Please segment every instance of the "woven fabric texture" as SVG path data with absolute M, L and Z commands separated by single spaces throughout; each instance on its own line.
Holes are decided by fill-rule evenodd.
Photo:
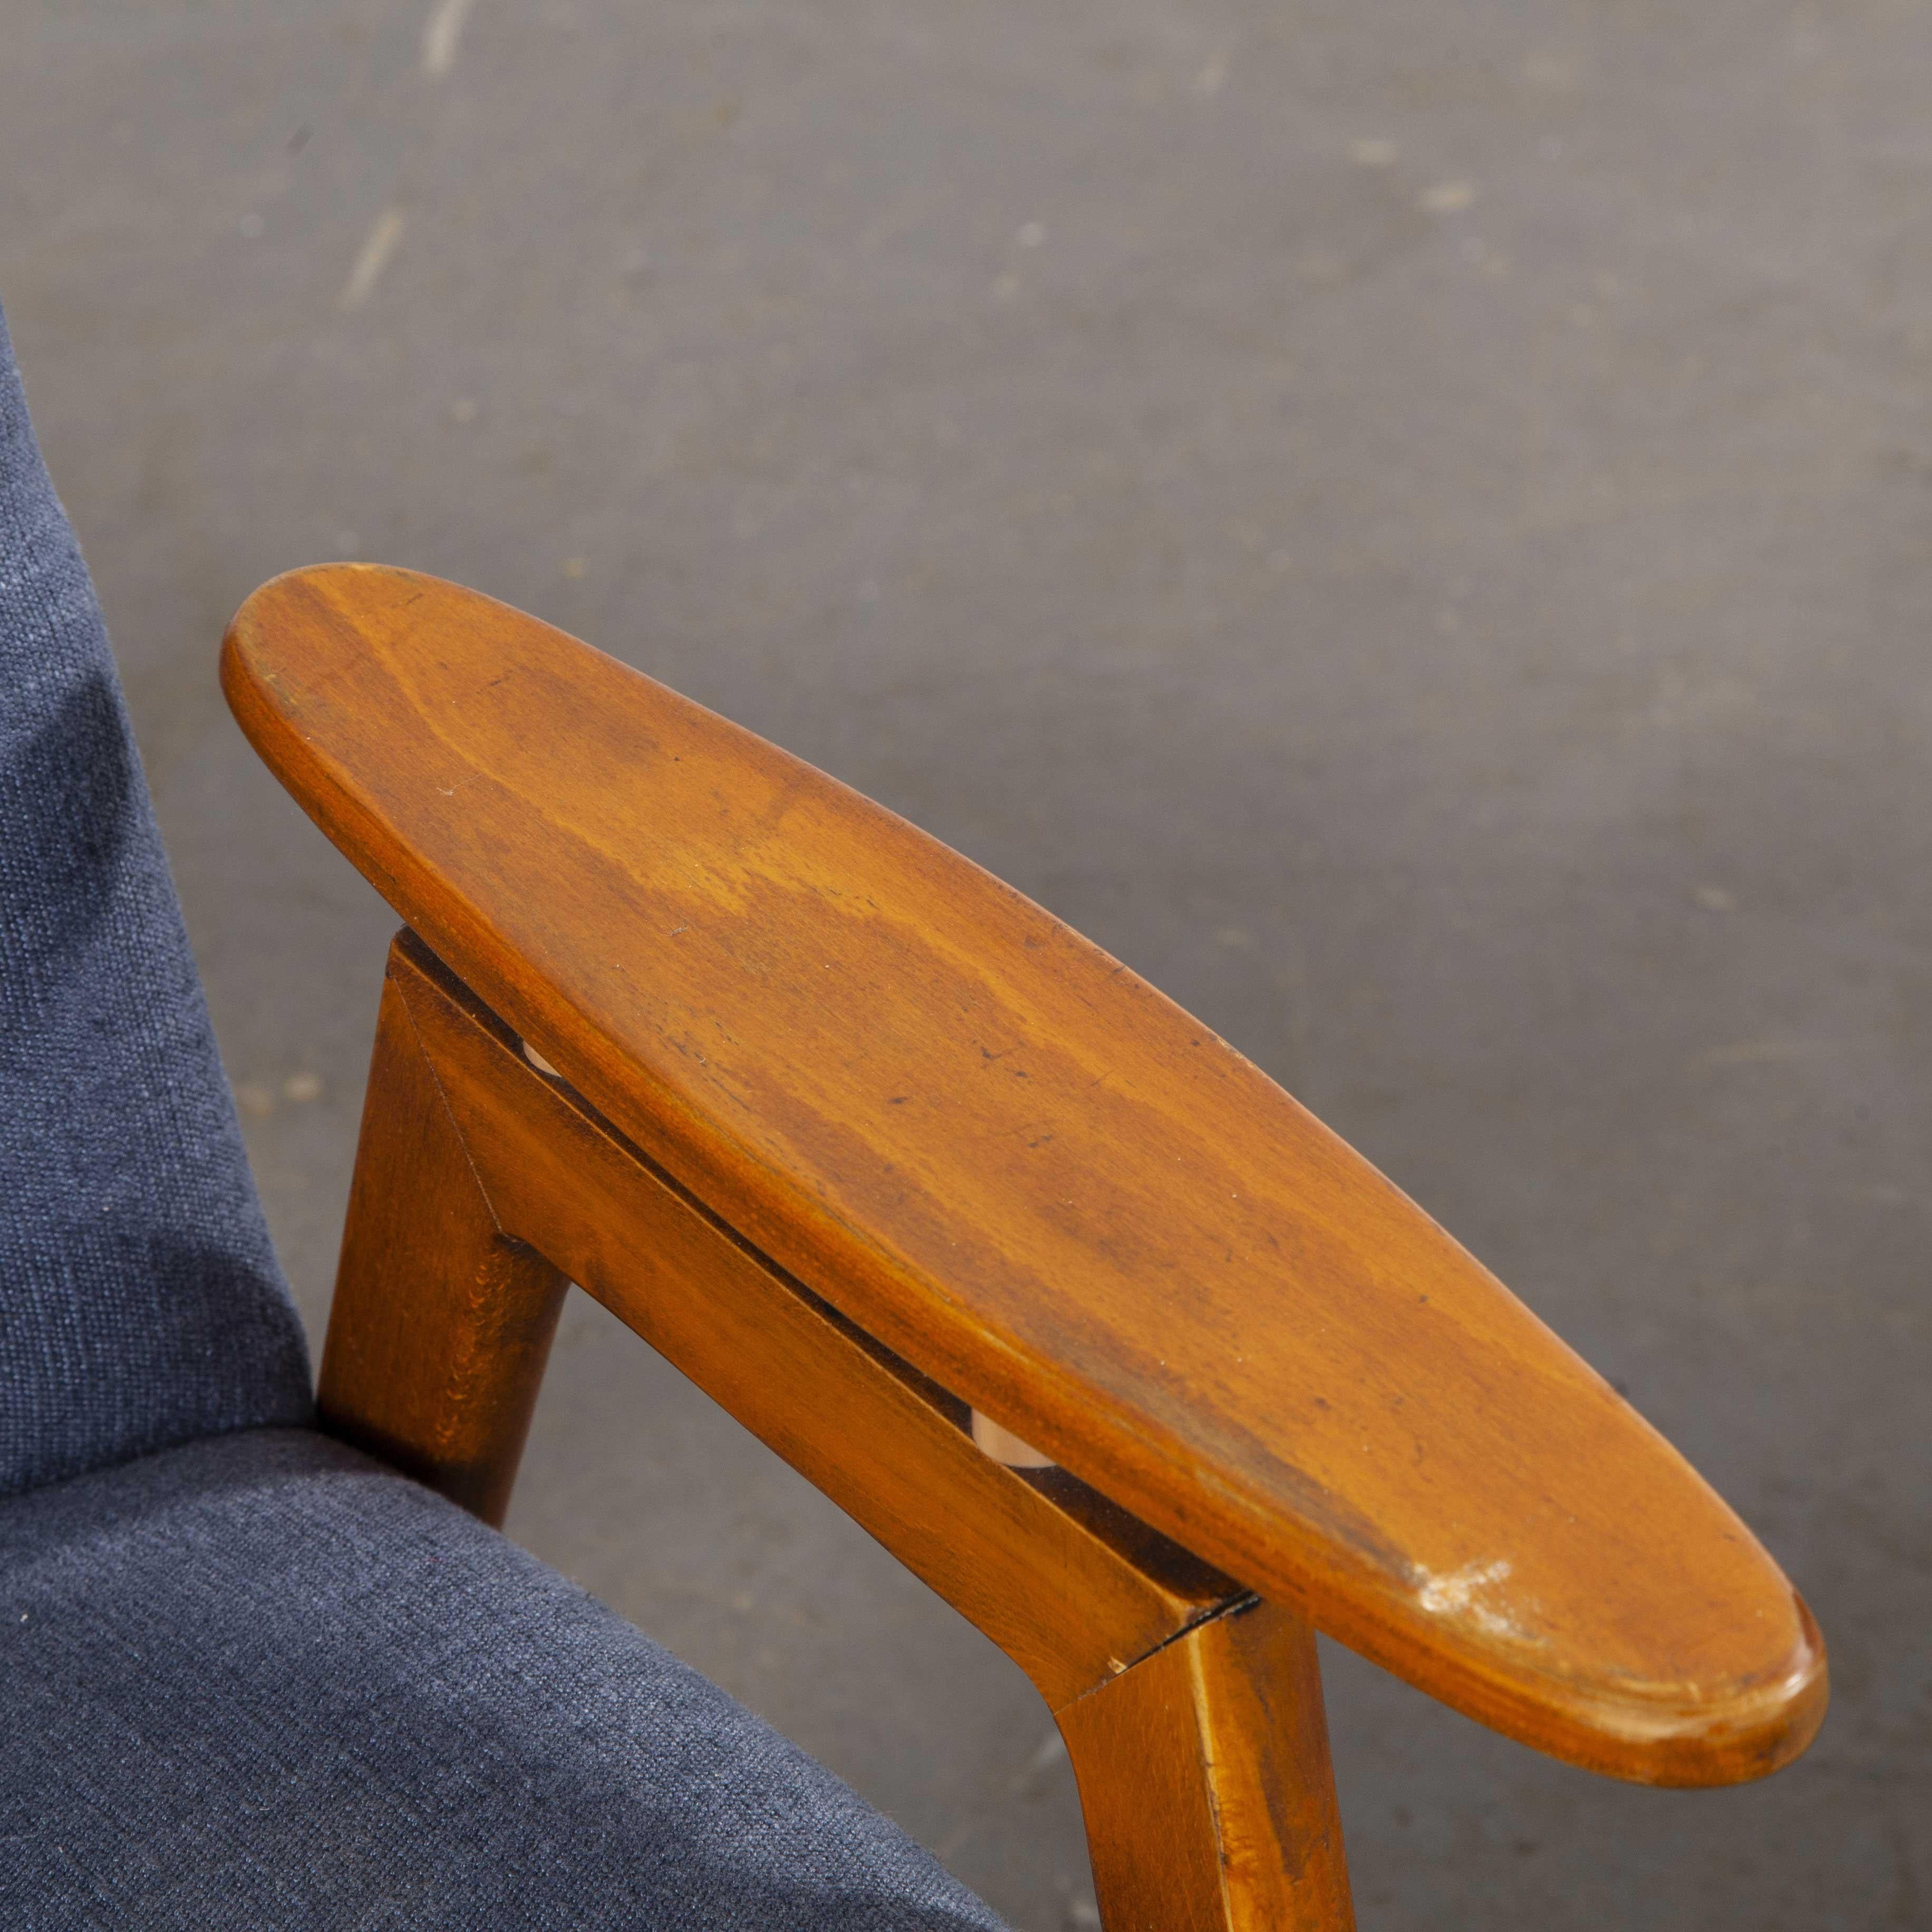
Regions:
M 0 1664 L 7 1742 L 0 1752 L 0 1922 L 46 1932 L 139 1927 L 142 1932 L 307 1932 L 307 1928 L 515 1932 L 515 1928 L 664 1928 L 664 1932 L 997 1932 L 998 1922 L 898 1829 L 716 1688 L 507 1540 L 428 1491 L 307 1430 L 230 1433 L 0 1504 Z
M 647 1928 L 682 1932 L 998 1932 L 998 1922 L 905 1836 L 723 1694 L 530 1556 L 439 1497 L 301 1426 L 312 1415 L 306 1352 L 251 1182 L 92 586 L 34 441 L 3 319 L 0 319 L 0 1926 L 193 1932 Z
M 0 319 L 0 1496 L 171 1444 L 244 1425 L 302 1420 L 308 1413 L 308 1370 L 299 1326 L 269 1244 L 139 765 L 94 593 L 34 442 L 3 317 Z

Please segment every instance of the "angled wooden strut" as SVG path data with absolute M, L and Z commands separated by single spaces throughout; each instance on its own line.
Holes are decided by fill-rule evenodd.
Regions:
M 1311 1629 L 1294 1612 L 1264 1604 L 1058 1470 L 1016 1472 L 974 1445 L 964 1406 L 854 1326 L 717 1221 L 560 1079 L 536 1071 L 512 1033 L 406 932 L 392 949 L 320 1399 L 323 1423 L 496 1522 L 506 1507 L 566 1275 L 584 1287 L 847 1510 L 1022 1665 L 1055 1714 L 1081 1786 L 1098 1894 L 1110 1931 L 1260 1932 L 1266 1927 L 1328 1932 L 1352 1923 Z

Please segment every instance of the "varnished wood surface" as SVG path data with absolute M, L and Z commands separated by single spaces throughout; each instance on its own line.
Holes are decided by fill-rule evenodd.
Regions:
M 1659 1783 L 1724 1783 L 1774 1770 L 1809 1741 L 1826 1699 L 1822 1648 L 1802 1603 L 1748 1530 L 1658 1435 L 1413 1204 L 1223 1042 L 1038 907 L 850 790 L 576 640 L 478 595 L 406 572 L 338 565 L 277 579 L 248 601 L 229 633 L 224 682 L 244 729 L 302 804 L 436 950 L 631 1140 L 744 1238 L 923 1372 L 1201 1556 L 1474 1717 L 1594 1769 Z

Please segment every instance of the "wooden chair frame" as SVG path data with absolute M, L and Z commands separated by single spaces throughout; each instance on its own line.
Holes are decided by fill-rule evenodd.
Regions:
M 1823 1646 L 1804 1604 L 1748 1531 L 1660 1437 L 1415 1206 L 1208 1030 L 1008 887 L 808 766 L 520 613 L 412 573 L 338 565 L 275 580 L 248 600 L 228 634 L 223 681 L 242 725 L 277 774 L 407 921 L 390 960 L 319 1396 L 322 1422 L 493 1522 L 502 1520 L 567 1282 L 578 1282 L 845 1510 L 1016 1660 L 1050 1706 L 1075 1768 L 1108 1932 L 1335 1931 L 1352 1923 L 1312 1631 L 1322 1628 L 1484 1723 L 1593 1770 L 1658 1784 L 1728 1784 L 1777 1770 L 1815 1733 L 1827 1696 Z
M 872 1339 L 737 1234 L 554 1076 L 536 1070 L 511 1030 L 406 932 L 392 947 L 319 1396 L 322 1424 L 494 1522 L 501 1523 L 567 1283 L 576 1281 L 850 1514 L 1018 1664 L 1052 1709 L 1078 1780 L 1098 1899 L 1108 1929 L 1337 1928 L 1352 1923 L 1312 1628 L 1292 1611 L 1263 1602 L 1057 1468 L 1010 1468 L 975 1446 L 967 1406 Z

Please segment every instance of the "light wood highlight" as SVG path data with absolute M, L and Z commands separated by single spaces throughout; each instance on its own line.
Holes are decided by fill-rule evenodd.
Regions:
M 1055 1466 L 1051 1459 L 981 1412 L 974 1409 L 970 1415 L 970 1432 L 977 1448 L 995 1460 L 1016 1468 L 1042 1468 Z
M 1122 966 L 964 859 L 802 763 L 563 634 L 476 594 L 404 572 L 338 565 L 277 579 L 248 601 L 228 634 L 224 682 L 244 729 L 295 795 L 454 971 L 708 1216 L 924 1376 L 1001 1423 L 1173 1542 L 1475 1718 L 1578 1764 L 1652 1783 L 1718 1784 L 1760 1775 L 1790 1759 L 1816 1731 L 1826 1696 L 1823 1649 L 1803 1604 L 1750 1533 L 1659 1435 L 1414 1204 L 1238 1054 Z

